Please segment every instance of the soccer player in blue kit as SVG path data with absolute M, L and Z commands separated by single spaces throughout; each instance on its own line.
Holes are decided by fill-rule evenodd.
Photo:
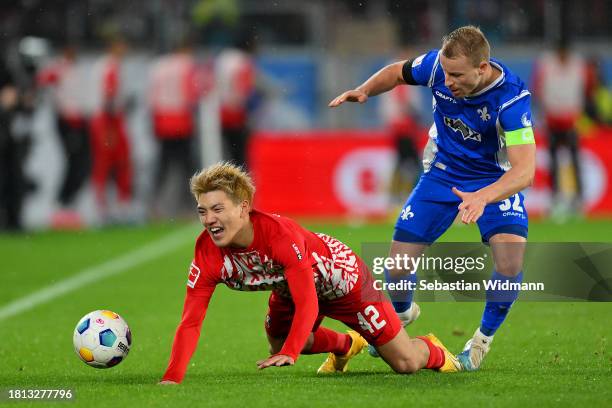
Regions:
M 528 229 L 528 220 L 521 191 L 531 185 L 534 177 L 536 151 L 530 111 L 530 93 L 523 82 L 498 60 L 490 57 L 490 44 L 478 27 L 464 25 L 443 38 L 441 50 L 432 50 L 412 60 L 396 62 L 383 68 L 358 87 L 343 93 L 330 102 L 329 107 L 336 107 L 345 102 L 366 102 L 368 98 L 405 84 L 427 86 L 432 90 L 434 123 L 429 131 L 429 139 L 423 155 L 424 172 L 405 204 L 396 223 L 389 257 L 418 257 L 449 228 L 459 211 L 462 223 L 478 225 L 483 241 L 491 246 L 494 262 L 493 281 L 522 283 L 522 268 Z M 495 333 L 500 326 L 518 295 L 518 290 L 488 290 L 481 324 L 458 357 L 466 370 L 477 370 L 488 352 Z M 406 291 L 392 304 L 405 326 L 415 320 L 421 311 L 412 300 L 412 291 Z M 393 281 L 416 281 L 416 271 L 394 269 L 387 271 L 387 278 Z

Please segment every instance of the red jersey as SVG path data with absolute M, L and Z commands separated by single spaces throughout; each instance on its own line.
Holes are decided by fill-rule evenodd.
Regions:
M 188 362 L 197 345 L 201 326 L 210 299 L 217 284 L 222 283 L 235 290 L 271 290 L 280 296 L 290 298 L 295 305 L 295 313 L 292 325 L 280 354 L 290 356 L 296 361 L 312 329 L 318 314 L 318 300 L 325 301 L 343 297 L 359 286 L 366 277 L 367 271 L 359 267 L 360 260 L 349 247 L 332 237 L 308 231 L 291 219 L 253 210 L 250 215 L 254 230 L 254 240 L 248 248 L 218 248 L 205 230 L 196 241 L 195 256 L 190 268 L 187 284 L 187 292 L 182 320 L 176 333 L 169 365 L 163 379 L 180 382 L 184 376 Z

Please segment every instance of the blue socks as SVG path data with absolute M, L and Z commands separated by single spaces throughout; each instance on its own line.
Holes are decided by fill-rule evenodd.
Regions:
M 504 290 L 500 288 L 490 289 L 486 290 L 486 302 L 481 323 L 480 330 L 485 336 L 493 336 L 505 319 L 512 305 L 518 296 L 519 290 L 514 289 L 508 290 Z M 396 313 L 402 313 L 409 309 L 412 303 L 414 291 L 406 289 L 407 290 L 399 290 L 389 291 L 392 303 Z M 509 277 L 500 274 L 495 270 L 490 278 L 491 282 L 497 282 L 498 285 L 505 282 L 517 283 L 521 283 L 523 279 L 523 274 L 522 270 L 516 277 Z M 406 287 L 406 282 L 412 282 L 416 286 L 417 278 L 416 273 L 393 279 L 385 268 L 385 277 L 387 282 L 393 283 L 404 282 Z
M 413 295 L 414 291 L 406 289 L 407 290 L 399 290 L 389 291 L 389 295 L 396 313 L 401 313 L 409 309 L 411 305 L 413 299 Z M 386 282 L 392 283 L 405 282 L 413 282 L 413 285 L 416 285 L 417 279 L 416 273 L 396 278 L 391 277 L 386 267 L 384 271 Z
M 514 301 L 518 298 L 519 290 L 504 290 L 497 288 L 495 289 L 488 289 L 486 292 L 486 303 L 481 323 L 480 330 L 485 336 L 493 336 L 503 322 L 507 315 Z M 521 283 L 523 278 L 523 274 L 522 270 L 516 277 L 508 277 L 500 274 L 494 270 L 490 279 L 492 283 L 497 281 L 498 283 L 508 282 L 517 283 Z

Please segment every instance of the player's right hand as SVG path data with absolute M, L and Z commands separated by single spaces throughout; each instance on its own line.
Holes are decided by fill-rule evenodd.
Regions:
M 293 358 L 289 356 L 280 354 L 276 354 L 271 356 L 264 360 L 257 361 L 258 369 L 264 369 L 268 367 L 274 367 L 291 366 L 295 364 L 295 362 Z
M 328 106 L 331 107 L 336 107 L 340 105 L 345 102 L 355 102 L 364 103 L 367 101 L 368 97 L 366 93 L 358 89 L 353 89 L 355 90 L 350 90 L 343 93 L 331 101 Z

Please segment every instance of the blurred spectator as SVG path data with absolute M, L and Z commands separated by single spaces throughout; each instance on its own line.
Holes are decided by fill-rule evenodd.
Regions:
M 586 80 L 586 66 L 583 58 L 569 50 L 567 41 L 560 40 L 554 52 L 546 53 L 537 61 L 534 81 L 535 99 L 544 115 L 548 134 L 550 158 L 550 172 L 552 180 L 553 204 L 553 216 L 558 211 L 565 212 L 566 203 L 564 197 L 560 193 L 558 151 L 563 144 L 569 148 L 575 182 L 575 194 L 573 202 L 573 210 L 580 211 L 582 196 L 582 185 L 579 156 L 579 138 L 576 128 L 577 122 L 585 108 Z
M 122 38 L 116 38 L 111 41 L 106 55 L 99 60 L 94 68 L 96 89 L 94 111 L 90 125 L 92 153 L 93 157 L 92 178 L 96 201 L 103 222 L 114 220 L 124 222 L 129 220 L 131 208 L 132 188 L 132 171 L 129 140 L 126 130 L 124 115 L 124 108 L 120 95 L 121 86 L 120 77 L 121 61 L 127 50 L 127 43 Z M 117 213 L 110 215 L 106 197 L 107 182 L 113 177 L 117 187 L 118 205 L 115 209 Z
M 602 69 L 602 61 L 596 57 L 592 57 L 587 62 L 587 76 L 586 99 L 586 104 L 585 113 L 588 118 L 597 124 L 606 125 L 612 125 L 612 94 L 606 84 Z
M 196 141 L 194 135 L 196 130 L 194 117 L 197 104 L 204 90 L 204 75 L 197 65 L 193 53 L 192 45 L 189 41 L 185 41 L 173 53 L 161 56 L 153 65 L 150 79 L 149 102 L 152 117 L 154 134 L 159 146 L 159 159 L 155 181 L 156 191 L 161 190 L 167 180 L 169 171 L 175 166 L 180 170 L 180 180 L 177 184 L 181 186 L 181 195 L 177 197 L 179 204 L 191 203 L 187 180 L 194 174 L 197 169 L 194 145 Z
M 420 174 L 420 155 L 418 151 L 418 136 L 422 133 L 418 121 L 418 114 L 421 103 L 419 96 L 418 89 L 411 87 L 395 87 L 394 89 L 380 96 L 380 113 L 386 126 L 394 141 L 397 155 L 397 162 L 392 179 L 391 190 L 391 195 L 394 206 L 403 204 L 406 194 L 412 189 Z M 407 59 L 413 54 L 408 50 L 404 50 L 394 61 Z
M 35 76 L 39 62 L 47 53 L 47 44 L 45 40 L 34 37 L 24 37 L 11 47 L 6 56 L 6 65 L 0 63 L 0 166 L 0 215 L 0 228 L 5 228 L 11 230 L 22 230 L 22 207 L 25 196 L 36 188 L 36 184 L 25 175 L 24 166 L 32 145 L 32 133 L 33 115 L 36 98 L 36 85 Z
M 18 103 L 19 96 L 18 91 L 12 75 L 6 66 L 0 64 L 0 230 L 18 230 L 22 229 L 21 218 L 21 209 L 24 192 L 24 179 L 22 165 L 21 154 L 18 141 L 13 137 L 11 126 Z
M 253 55 L 256 49 L 255 38 L 251 35 L 243 35 L 237 42 L 235 47 L 226 49 L 218 56 L 215 65 L 215 80 L 220 100 L 222 138 L 225 148 L 225 156 L 236 164 L 246 166 L 246 149 L 250 133 L 249 124 L 249 115 L 257 98 L 256 85 L 256 69 Z
M 57 129 L 67 162 L 58 198 L 59 203 L 63 207 L 53 217 L 52 224 L 57 227 L 77 227 L 82 224 L 78 212 L 72 207 L 78 194 L 90 173 L 90 143 L 86 115 L 84 111 L 83 99 L 82 95 L 86 85 L 78 68 L 76 49 L 71 45 L 66 45 L 62 50 L 62 55 L 38 72 L 38 85 L 52 87 L 54 108 L 56 116 Z

